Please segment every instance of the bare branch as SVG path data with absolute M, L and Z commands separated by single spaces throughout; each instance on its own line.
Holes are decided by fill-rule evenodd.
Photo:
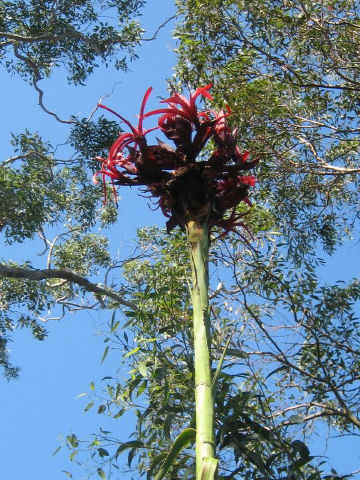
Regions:
M 38 93 L 38 103 L 41 108 L 47 113 L 52 116 L 61 123 L 70 124 L 75 124 L 78 122 L 75 120 L 64 120 L 60 118 L 57 114 L 47 109 L 43 103 L 43 99 L 44 93 L 42 89 L 38 86 L 38 82 L 42 79 L 40 72 L 36 63 L 30 58 L 25 56 L 20 53 L 18 48 L 15 44 L 13 47 L 14 51 L 14 55 L 19 59 L 26 63 L 29 67 L 30 66 L 33 72 L 33 85 Z
M 37 152 L 36 152 L 31 151 L 24 154 L 22 154 L 8 158 L 8 159 L 1 162 L 0 167 L 3 167 L 20 159 L 24 159 L 28 157 Z
M 92 39 L 81 33 L 75 30 L 68 30 L 63 33 L 59 35 L 41 35 L 30 37 L 25 36 L 11 33 L 4 32 L 0 32 L 0 36 L 11 41 L 6 43 L 35 43 L 44 42 L 59 43 L 68 38 L 75 38 L 82 41 L 82 42 L 90 45 L 95 51 L 98 55 L 102 55 L 103 53 L 100 49 L 98 43 Z
M 124 299 L 121 295 L 107 288 L 102 287 L 91 282 L 84 277 L 68 269 L 35 269 L 16 267 L 3 264 L 0 264 L 0 276 L 8 278 L 27 279 L 37 281 L 45 280 L 54 278 L 61 279 L 74 283 L 82 287 L 98 296 L 105 296 L 129 308 L 135 308 L 133 304 Z
M 320 163 L 321 167 L 330 171 L 331 171 L 331 174 L 336 175 L 344 175 L 358 173 L 360 172 L 360 168 L 349 168 L 339 167 L 331 165 L 321 158 L 318 154 L 313 144 L 302 137 L 298 137 L 299 142 L 309 147 L 315 159 Z
M 31 156 L 36 156 L 40 157 L 44 160 L 50 162 L 50 160 L 57 163 L 67 163 L 67 161 L 65 160 L 51 158 L 47 155 L 43 153 L 36 150 L 31 150 L 29 151 L 9 158 L 5 160 L 0 163 L 0 167 L 3 167 L 12 163 L 18 160 L 25 159 Z
M 173 15 L 167 19 L 157 28 L 152 37 L 148 38 L 143 38 L 140 40 L 145 41 L 152 41 L 156 39 L 157 35 L 161 29 L 165 27 L 170 21 L 176 18 L 176 15 Z

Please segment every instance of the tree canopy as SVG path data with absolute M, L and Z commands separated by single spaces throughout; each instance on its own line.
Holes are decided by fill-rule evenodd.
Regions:
M 39 83 L 61 68 L 67 72 L 68 81 L 76 85 L 83 83 L 91 72 L 102 64 L 113 62 L 116 69 L 127 70 L 129 61 L 136 58 L 136 49 L 144 32 L 137 19 L 145 3 L 141 1 L 100 2 L 15 2 L 0 2 L 0 55 L 1 65 L 11 74 L 18 74 L 36 88 L 40 107 L 61 122 L 70 125 L 69 143 L 75 150 L 75 157 L 60 159 L 55 156 L 56 147 L 42 138 L 41 134 L 29 130 L 12 136 L 13 155 L 0 163 L 0 229 L 6 244 L 20 243 L 39 235 L 48 254 L 43 273 L 36 272 L 25 257 L 22 275 L 18 275 L 15 264 L 1 265 L 2 308 L 1 313 L 2 347 L 1 362 L 8 376 L 15 376 L 18 370 L 9 363 L 6 347 L 8 335 L 17 326 L 30 326 L 37 338 L 44 338 L 44 329 L 40 317 L 59 301 L 62 309 L 82 292 L 98 288 L 84 277 L 110 264 L 106 238 L 90 232 L 96 223 L 106 226 L 116 220 L 116 212 L 111 201 L 101 210 L 102 192 L 91 185 L 88 174 L 97 167 L 94 155 L 104 154 L 118 134 L 119 125 L 102 117 L 95 120 L 74 117 L 64 120 L 44 105 L 44 92 Z M 47 228 L 58 226 L 58 235 L 51 243 L 47 238 Z M 25 306 L 22 313 L 12 313 L 17 304 Z M 72 276 L 79 288 L 73 289 L 67 280 Z M 40 282 L 36 281 L 51 278 L 64 280 Z M 25 280 L 12 280 L 19 277 Z
M 289 253 L 296 258 L 311 252 L 319 239 L 330 253 L 356 225 L 358 213 L 358 124 L 359 72 L 356 52 L 359 45 L 359 7 L 357 2 L 261 1 L 240 2 L 242 1 L 178 1 L 182 19 L 178 27 L 179 49 L 178 74 L 183 82 L 192 84 L 213 81 L 218 102 L 227 101 L 233 110 L 233 121 L 239 128 L 240 137 L 250 149 L 263 157 L 259 167 L 260 201 L 269 203 L 289 242 Z

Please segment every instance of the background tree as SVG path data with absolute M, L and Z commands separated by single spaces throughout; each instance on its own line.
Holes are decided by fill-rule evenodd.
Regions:
M 302 401 L 282 407 L 282 411 L 301 412 L 295 422 L 324 418 L 342 432 L 356 434 L 359 417 L 357 401 L 352 395 L 357 393 L 358 371 L 355 358 L 347 349 L 356 349 L 358 320 L 352 308 L 358 300 L 358 280 L 354 279 L 347 284 L 322 285 L 316 274 L 322 253 L 319 247 L 319 240 L 326 253 L 335 253 L 335 248 L 358 229 L 358 171 L 359 145 L 357 140 L 359 88 L 355 52 L 359 44 L 358 28 L 359 16 L 357 3 L 323 2 L 319 5 L 308 2 L 181 2 L 177 3 L 183 16 L 178 30 L 179 46 L 178 78 L 186 84 L 214 81 L 220 99 L 225 97 L 232 106 L 240 134 L 255 151 L 263 155 L 257 174 L 259 180 L 258 201 L 268 209 L 267 217 L 273 231 L 263 245 L 269 245 L 254 262 L 235 255 L 234 274 L 240 261 L 244 263 L 244 271 L 235 283 L 235 291 L 241 294 L 246 310 L 260 330 L 255 338 L 263 337 L 266 342 L 256 355 L 277 359 L 282 388 L 292 390 L 297 385 Z M 281 324 L 285 332 L 296 331 L 297 339 L 289 350 L 273 336 Z M 275 324 L 274 306 L 283 320 Z M 255 295 L 261 300 L 255 309 L 251 306 Z
M 212 81 L 219 100 L 224 98 L 234 109 L 233 120 L 250 149 L 262 155 L 264 160 L 258 165 L 261 184 L 261 199 L 272 205 L 272 210 L 288 240 L 289 252 L 296 260 L 312 251 L 314 243 L 321 240 L 326 251 L 331 252 L 356 225 L 358 198 L 358 122 L 359 74 L 356 56 L 359 44 L 359 7 L 356 2 L 262 1 L 181 1 L 177 2 L 183 18 L 178 27 L 179 49 L 178 75 L 182 82 L 193 84 Z
M 136 49 L 145 35 L 138 20 L 145 4 L 142 0 L 97 3 L 87 2 L 0 2 L 0 63 L 10 74 L 19 75 L 36 88 L 40 108 L 64 125 L 64 134 L 72 151 L 59 158 L 58 145 L 51 145 L 39 133 L 30 131 L 12 135 L 13 155 L 0 163 L 0 229 L 6 245 L 14 245 L 39 236 L 44 248 L 42 253 L 45 259 L 42 270 L 36 272 L 28 260 L 23 266 L 8 263 L 5 259 L 1 265 L 2 308 L 1 313 L 1 362 L 8 376 L 15 376 L 18 370 L 8 362 L 7 341 L 17 326 L 30 326 L 37 338 L 44 338 L 43 322 L 50 307 L 57 305 L 55 317 L 60 318 L 77 303 L 80 297 L 88 292 L 96 293 L 95 304 L 100 306 L 104 295 L 110 292 L 114 300 L 121 301 L 122 296 L 91 283 L 86 277 L 114 264 L 110 258 L 106 238 L 93 231 L 95 225 L 105 228 L 116 221 L 117 213 L 113 202 L 109 201 L 105 207 L 101 207 L 103 192 L 89 183 L 89 175 L 99 167 L 93 156 L 104 154 L 118 135 L 118 123 L 109 121 L 100 116 L 96 119 L 72 117 L 64 120 L 47 108 L 42 81 L 66 70 L 68 82 L 75 85 L 83 84 L 91 73 L 102 64 L 106 66 L 112 63 L 117 70 L 126 71 L 130 61 L 137 57 Z M 24 305 L 24 312 L 18 313 L 17 304 Z M 90 298 L 86 308 L 95 305 Z M 56 232 L 55 239 L 51 237 L 55 226 Z M 12 280 L 21 277 L 24 281 Z

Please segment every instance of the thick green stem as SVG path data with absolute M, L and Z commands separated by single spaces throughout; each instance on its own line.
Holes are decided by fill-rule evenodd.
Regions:
M 187 225 L 187 232 L 190 245 L 193 284 L 192 289 L 194 332 L 195 374 L 196 427 L 196 479 L 200 480 L 205 458 L 215 458 L 214 425 L 214 413 L 212 389 L 210 347 L 211 342 L 210 331 L 208 287 L 209 283 L 208 266 L 209 246 L 207 224 L 200 227 L 190 220 Z

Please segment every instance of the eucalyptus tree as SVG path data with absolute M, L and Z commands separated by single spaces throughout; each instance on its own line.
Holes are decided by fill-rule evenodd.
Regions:
M 311 265 L 294 271 L 283 256 L 273 250 L 271 256 L 267 250 L 254 252 L 236 238 L 217 239 L 214 231 L 210 251 L 210 298 L 213 376 L 222 364 L 214 389 L 216 453 L 219 459 L 219 478 L 340 478 L 353 472 L 344 468 L 338 473 L 330 469 L 333 461 L 316 456 L 324 451 L 311 440 L 318 431 L 317 421 L 323 421 L 342 434 L 356 436 L 358 432 L 358 345 L 357 320 L 353 308 L 359 298 L 359 286 L 357 282 L 345 286 L 322 287 Z M 186 237 L 178 231 L 170 236 L 157 228 L 139 230 L 139 244 L 142 254 L 126 263 L 122 272 L 133 306 L 113 314 L 105 340 L 104 356 L 109 366 L 109 374 L 92 390 L 85 410 L 97 409 L 98 413 L 113 418 L 113 426 L 95 432 L 90 442 L 70 435 L 67 440 L 71 456 L 89 467 L 86 461 L 89 452 L 92 462 L 89 470 L 116 476 L 117 469 L 136 478 L 136 471 L 150 478 L 169 478 L 195 478 L 195 461 L 190 438 L 180 435 L 195 426 L 194 359 L 191 296 L 187 285 L 191 278 Z M 256 209 L 247 218 L 247 224 L 260 244 L 268 238 L 267 213 Z M 135 412 L 137 424 L 129 440 L 119 441 L 117 431 L 130 412 Z M 120 354 L 123 358 L 117 369 L 112 368 L 112 359 L 118 359 Z M 124 368 L 129 372 L 126 378 L 123 374 Z
M 359 130 L 359 65 L 357 55 L 359 47 L 359 2 L 325 1 L 321 2 L 280 0 L 276 1 L 178 0 L 180 18 L 177 32 L 179 58 L 177 72 L 181 82 L 193 85 L 214 82 L 214 99 L 228 102 L 233 110 L 233 121 L 239 128 L 239 135 L 251 151 L 262 156 L 258 171 L 261 187 L 259 193 L 261 200 L 270 204 L 287 239 L 291 255 L 299 259 L 320 240 L 327 251 L 331 252 L 355 228 L 358 216 Z
M 97 165 L 94 156 L 104 154 L 118 134 L 119 125 L 100 116 L 96 121 L 74 117 L 63 119 L 48 106 L 43 81 L 66 71 L 69 84 L 82 86 L 95 69 L 112 65 L 116 70 L 127 71 L 130 62 L 137 57 L 137 49 L 145 35 L 139 20 L 146 2 L 140 0 L 114 2 L 22 1 L 0 1 L 0 64 L 5 74 L 19 76 L 34 87 L 40 108 L 63 124 L 63 138 L 68 138 L 73 153 L 60 158 L 56 147 L 45 140 L 41 132 L 31 131 L 30 126 L 23 133 L 10 135 L 12 155 L 0 160 L 0 229 L 5 245 L 20 245 L 39 236 L 44 261 L 38 271 L 26 257 L 23 265 L 10 264 L 5 257 L 6 249 L 2 250 L 0 273 L 1 290 L 0 345 L 0 362 L 7 376 L 16 376 L 18 371 L 8 359 L 7 342 L 16 326 L 29 326 L 37 338 L 45 338 L 44 321 L 49 317 L 47 313 L 51 306 L 57 305 L 57 312 L 50 315 L 60 319 L 69 308 L 81 308 L 75 299 L 89 291 L 96 296 L 93 300 L 89 297 L 89 306 L 101 305 L 103 295 L 109 293 L 117 302 L 123 297 L 90 281 L 89 276 L 113 263 L 109 256 L 106 238 L 92 231 L 95 224 L 105 227 L 116 220 L 115 204 L 111 201 L 101 209 L 102 191 L 93 187 L 89 180 Z M 21 313 L 16 305 L 23 305 Z M 55 229 L 56 237 L 50 239 Z
M 136 57 L 136 47 L 140 42 L 143 32 L 137 19 L 146 2 L 142 0 L 114 0 L 116 1 L 84 2 L 73 2 L 61 1 L 56 3 L 49 1 L 40 2 L 26 1 L 0 2 L 1 19 L 0 24 L 0 64 L 9 72 L 19 75 L 35 87 L 38 93 L 39 105 L 47 112 L 61 121 L 57 115 L 46 108 L 43 101 L 44 92 L 39 84 L 40 81 L 51 76 L 58 67 L 63 66 L 67 72 L 67 80 L 75 85 L 84 83 L 90 74 L 98 67 L 100 62 L 105 65 L 111 61 L 116 69 L 126 71 L 129 62 Z
M 269 231 L 260 242 L 257 255 L 226 253 L 227 263 L 233 265 L 234 287 L 221 289 L 228 305 L 242 305 L 251 322 L 245 328 L 258 345 L 252 353 L 268 365 L 275 360 L 274 370 L 279 379 L 278 388 L 287 395 L 277 395 L 282 405 L 276 405 L 276 395 L 269 395 L 274 411 L 272 416 L 294 413 L 288 424 L 302 424 L 305 432 L 315 420 L 320 419 L 343 435 L 357 435 L 359 423 L 358 396 L 359 371 L 357 366 L 359 281 L 356 277 L 352 281 L 329 284 L 317 272 L 324 265 L 323 254 L 335 254 L 336 248 L 358 233 L 359 199 L 358 177 L 359 169 L 358 115 L 359 99 L 359 66 L 356 55 L 359 45 L 359 6 L 357 2 L 215 1 L 180 1 L 178 5 L 180 17 L 177 34 L 179 59 L 175 81 L 190 85 L 213 81 L 215 100 L 225 99 L 230 105 L 242 144 L 261 157 L 256 174 L 260 184 L 255 193 L 255 212 L 261 206 L 266 208 L 264 224 Z M 271 384 L 271 375 L 266 383 Z

